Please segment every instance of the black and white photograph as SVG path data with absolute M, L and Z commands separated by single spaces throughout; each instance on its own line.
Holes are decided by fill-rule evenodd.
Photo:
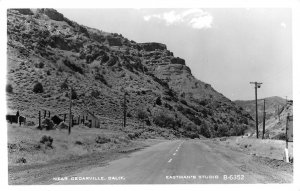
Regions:
M 293 77 L 293 10 L 290 6 L 274 7 L 164 7 L 131 7 L 121 8 L 117 7 L 73 8 L 33 7 L 5 7 L 5 52 L 6 59 L 3 80 L 5 90 L 2 108 L 4 108 L 2 130 L 7 135 L 4 158 L 7 162 L 6 173 L 8 179 L 1 181 L 10 186 L 21 185 L 120 185 L 243 184 L 294 184 L 294 162 L 293 95 Z

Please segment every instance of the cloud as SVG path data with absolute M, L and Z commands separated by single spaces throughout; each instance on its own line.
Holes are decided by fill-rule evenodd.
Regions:
M 187 9 L 189 10 L 179 11 L 171 11 L 160 14 L 158 14 L 148 15 L 144 16 L 144 20 L 147 21 L 153 20 L 160 21 L 164 22 L 167 26 L 169 25 L 186 24 L 186 25 L 195 29 L 198 29 L 211 28 L 212 23 L 213 21 L 213 17 L 209 13 L 204 11 L 201 9 Z

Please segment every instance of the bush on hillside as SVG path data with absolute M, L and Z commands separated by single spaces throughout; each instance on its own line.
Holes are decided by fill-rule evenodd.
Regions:
M 97 98 L 100 96 L 100 92 L 97 90 L 92 90 L 91 95 L 92 97 Z
M 42 84 L 39 82 L 38 82 L 34 85 L 33 90 L 33 92 L 36 93 L 43 93 L 44 92 Z
M 67 79 L 61 84 L 60 88 L 63 90 L 67 90 L 68 88 L 68 84 Z
M 38 62 L 40 63 L 36 63 L 35 66 L 37 68 L 44 68 L 44 63 L 42 62 Z
M 229 128 L 225 125 L 222 124 L 218 126 L 218 130 L 217 130 L 216 134 L 218 137 L 229 136 L 230 135 L 229 132 Z
M 142 121 L 146 121 L 144 120 L 148 119 L 148 117 L 147 112 L 143 110 L 139 110 L 137 113 L 137 118 Z
M 78 96 L 75 90 L 75 89 L 72 88 L 71 91 L 72 95 L 71 93 L 71 99 L 78 99 Z
M 42 121 L 41 125 L 41 129 L 52 130 L 54 129 L 54 124 L 52 120 L 48 118 L 46 118 Z
M 162 104 L 161 97 L 157 97 L 156 102 L 155 100 L 156 105 L 157 105 L 161 106 Z
M 11 84 L 7 84 L 6 87 L 6 92 L 9 93 L 13 93 L 13 88 Z
M 99 144 L 103 144 L 107 143 L 111 141 L 111 139 L 102 135 L 98 135 L 95 140 L 95 142 Z
M 47 136 L 45 135 L 40 139 L 40 143 L 45 144 L 47 147 L 51 147 L 52 149 L 53 138 L 51 136 Z
M 164 114 L 165 113 L 160 113 L 160 114 L 154 117 L 153 120 L 154 124 L 155 124 L 161 127 L 166 128 L 175 128 L 177 124 L 175 120 L 171 117 Z
M 201 124 L 200 129 L 200 134 L 207 138 L 210 138 L 211 137 L 211 133 L 207 124 L 206 123 L 202 123 L 204 124 Z

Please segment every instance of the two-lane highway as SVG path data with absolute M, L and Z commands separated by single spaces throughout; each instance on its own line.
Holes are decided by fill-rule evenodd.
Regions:
M 248 172 L 245 168 L 255 169 L 245 165 L 250 164 L 251 156 L 235 151 L 228 149 L 209 146 L 208 141 L 194 140 L 175 140 L 163 142 L 147 148 L 141 151 L 133 153 L 128 157 L 113 161 L 106 166 L 96 168 L 66 177 L 61 177 L 57 184 L 149 184 L 198 183 L 202 184 L 207 183 L 253 183 L 266 182 L 262 172 L 256 175 L 253 170 Z M 266 170 L 266 176 L 271 176 L 267 174 L 273 172 Z M 262 169 L 257 167 L 257 169 Z

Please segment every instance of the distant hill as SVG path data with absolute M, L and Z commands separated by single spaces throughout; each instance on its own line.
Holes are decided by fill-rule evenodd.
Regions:
M 284 139 L 286 130 L 286 123 L 287 117 L 288 115 L 292 116 L 293 114 L 293 105 L 291 102 L 285 105 L 284 106 L 280 114 L 280 119 L 278 115 L 273 116 L 266 120 L 266 126 L 265 124 L 266 133 L 267 137 L 271 138 L 280 139 Z M 260 131 L 262 131 L 262 122 L 259 126 Z
M 275 96 L 271 97 L 263 98 L 265 99 L 265 103 L 266 117 L 267 120 L 276 115 L 278 115 L 278 109 L 279 107 L 279 112 L 281 112 L 286 103 L 286 100 L 282 98 L 277 96 Z M 255 120 L 255 100 L 235 100 L 237 101 L 233 101 L 239 106 L 242 107 L 245 111 L 249 112 L 253 119 Z M 258 114 L 259 122 L 260 124 L 263 120 L 263 99 L 258 99 Z
M 265 125 L 266 133 L 266 137 L 272 138 L 281 139 L 285 137 L 286 119 L 287 115 L 293 115 L 293 104 L 292 100 L 289 100 L 286 104 L 286 100 L 280 97 L 276 96 L 272 97 L 265 98 L 266 102 L 264 103 L 266 103 L 265 108 L 266 106 L 266 127 Z M 239 106 L 250 113 L 253 119 L 255 120 L 255 100 L 251 100 L 245 101 L 238 100 L 234 102 Z M 263 123 L 262 125 L 263 119 L 263 99 L 259 99 L 258 102 L 258 106 L 259 128 L 259 136 L 261 137 L 262 133 Z M 278 111 L 278 107 L 279 109 L 279 114 Z M 279 117 L 280 115 L 280 119 L 279 121 Z
M 7 100 L 8 108 L 12 111 L 20 110 L 21 114 L 33 121 L 37 121 L 37 111 L 44 109 L 51 110 L 52 114 L 67 113 L 69 106 L 69 99 L 68 92 L 62 90 L 62 84 L 67 84 L 73 88 L 74 96 L 73 111 L 75 115 L 86 109 L 98 116 L 103 124 L 105 119 L 111 119 L 121 121 L 123 117 L 123 88 L 127 93 L 127 115 L 129 120 L 138 122 L 146 121 L 147 127 L 156 126 L 167 129 L 177 137 L 189 137 L 200 134 L 207 137 L 242 134 L 244 130 L 250 128 L 253 121 L 248 112 L 239 107 L 208 84 L 197 79 L 192 75 L 191 70 L 186 64 L 184 59 L 175 56 L 171 51 L 167 49 L 167 45 L 155 42 L 138 43 L 116 33 L 111 33 L 81 25 L 68 19 L 54 9 L 8 9 L 7 14 L 7 54 L 8 60 L 7 83 Z

